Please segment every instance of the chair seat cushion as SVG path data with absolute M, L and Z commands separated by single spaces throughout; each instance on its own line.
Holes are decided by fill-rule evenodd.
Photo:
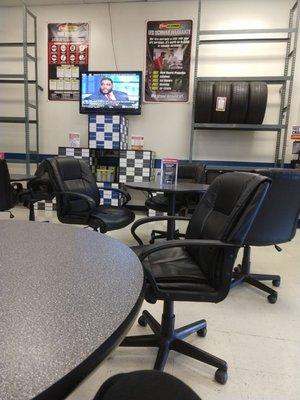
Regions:
M 168 210 L 168 198 L 161 194 L 159 194 L 154 196 L 147 199 L 145 203 L 146 207 L 149 209 L 151 209 L 162 212 L 167 212 Z M 178 211 L 182 206 L 182 201 L 176 198 L 175 206 L 175 210 Z
M 101 205 L 94 209 L 90 216 L 89 225 L 95 228 L 99 228 L 103 232 L 107 230 L 111 231 L 112 230 L 120 229 L 125 227 L 129 224 L 134 221 L 135 215 L 132 211 L 124 207 L 117 207 Z M 103 228 L 106 227 L 106 230 Z
M 108 379 L 102 386 L 93 400 L 175 400 L 201 400 L 192 389 L 178 379 L 166 373 L 158 371 L 144 370 L 146 371 L 136 371 L 124 374 L 118 374 Z
M 151 254 L 148 258 L 143 261 L 144 268 L 148 269 L 151 273 L 160 289 L 169 291 L 176 290 L 197 291 L 201 290 L 211 293 L 215 291 L 209 284 L 198 265 L 196 264 L 183 247 L 176 247 L 178 248 L 165 249 Z M 143 246 L 136 246 L 132 248 L 138 256 L 144 251 L 154 246 L 151 245 L 147 245 Z

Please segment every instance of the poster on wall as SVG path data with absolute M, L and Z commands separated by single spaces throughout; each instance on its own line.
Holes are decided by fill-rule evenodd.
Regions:
M 88 23 L 50 23 L 48 26 L 48 100 L 71 101 L 79 101 L 79 73 L 88 70 L 89 27 Z
M 187 102 L 189 98 L 190 68 L 191 54 L 192 28 L 192 20 L 174 20 L 170 21 L 147 21 L 146 67 L 145 92 L 145 102 Z

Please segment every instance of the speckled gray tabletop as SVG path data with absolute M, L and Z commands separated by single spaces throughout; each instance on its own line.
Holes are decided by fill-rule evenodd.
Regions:
M 113 239 L 92 231 L 65 225 L 31 222 L 0 221 L 0 377 L 0 400 L 25 400 L 33 398 L 58 381 L 80 364 L 103 344 L 117 329 L 131 313 L 140 296 L 143 285 L 143 273 L 141 264 L 136 256 L 128 247 Z

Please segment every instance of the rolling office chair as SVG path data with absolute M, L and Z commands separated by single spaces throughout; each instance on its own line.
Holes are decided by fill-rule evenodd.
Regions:
M 201 164 L 189 164 L 185 165 L 178 165 L 178 181 L 201 183 L 205 183 L 205 165 Z M 198 193 L 189 193 L 187 194 L 176 194 L 176 202 L 175 209 L 176 213 L 180 212 L 181 210 L 185 210 L 191 214 L 192 214 L 196 207 L 202 195 Z M 163 194 L 158 194 L 154 196 L 149 192 L 149 197 L 146 201 L 145 204 L 148 209 L 152 209 L 159 212 L 168 212 L 168 198 Z M 167 232 L 159 230 L 152 230 L 150 243 L 153 244 L 156 239 L 167 238 Z M 181 237 L 179 230 L 175 230 L 175 239 Z
M 194 391 L 181 381 L 173 376 L 163 372 L 150 370 L 145 370 L 143 371 L 136 371 L 128 373 L 124 373 L 116 375 L 108 379 L 101 387 L 93 400 L 201 400 Z
M 263 204 L 259 211 L 255 220 L 245 240 L 242 263 L 234 270 L 232 286 L 245 282 L 269 294 L 268 301 L 273 304 L 277 301 L 277 292 L 261 282 L 270 280 L 275 287 L 279 287 L 281 279 L 279 275 L 255 274 L 250 272 L 250 263 L 251 246 L 266 246 L 275 245 L 276 249 L 281 251 L 277 244 L 289 242 L 294 238 L 296 231 L 300 213 L 300 171 L 295 169 L 276 169 L 256 170 L 254 171 L 273 180 L 271 187 L 267 194 Z
M 6 160 L 0 159 L 0 212 L 6 211 L 10 213 L 10 218 L 14 218 L 14 216 L 10 210 L 18 203 L 19 196 L 23 188 L 22 183 L 11 183 L 10 176 L 7 165 Z
M 63 157 L 59 156 L 43 161 L 47 163 L 46 170 L 48 171 L 51 183 L 54 189 L 57 202 L 57 215 L 60 222 L 71 224 L 81 224 L 88 225 L 96 231 L 100 230 L 101 234 L 110 231 L 120 229 L 125 227 L 135 220 L 135 215 L 132 211 L 122 206 L 108 206 L 100 205 L 100 199 L 99 190 L 96 184 L 96 181 L 89 167 L 85 161 L 71 157 Z M 123 206 L 130 200 L 130 195 L 125 191 L 121 189 L 109 188 L 109 190 L 119 193 L 122 197 L 124 201 Z
M 255 174 L 237 172 L 224 174 L 215 179 L 199 203 L 189 222 L 184 240 L 166 240 L 163 244 L 143 246 L 141 239 L 135 233 L 136 228 L 148 222 L 149 218 L 144 218 L 134 223 L 131 230 L 133 235 L 141 246 L 134 249 L 143 263 L 146 280 L 146 301 L 153 303 L 160 299 L 164 302 L 162 319 L 160 324 L 152 317 L 148 311 L 144 311 L 139 319 L 139 324 L 144 326 L 148 323 L 154 334 L 128 337 L 122 342 L 120 346 L 141 347 L 158 347 L 159 351 L 155 362 L 154 369 L 163 370 L 171 349 L 213 366 L 217 368 L 215 378 L 217 382 L 224 384 L 227 379 L 227 363 L 220 359 L 183 341 L 183 339 L 195 332 L 200 336 L 206 336 L 206 320 L 201 320 L 181 328 L 175 329 L 174 301 L 212 302 L 217 303 L 225 299 L 229 291 L 232 277 L 232 271 L 239 248 L 243 246 L 245 238 L 257 213 L 270 185 L 270 180 L 266 177 Z M 170 216 L 166 217 L 152 217 L 158 221 L 170 219 L 185 220 L 185 217 Z
M 55 197 L 53 188 L 47 170 L 47 162 L 41 162 L 38 167 L 35 173 L 35 176 L 27 182 L 27 189 L 23 190 L 21 194 L 20 199 L 25 207 L 29 208 L 29 221 L 35 221 L 34 204 L 37 202 L 45 200 L 46 201 L 51 201 Z M 48 220 L 43 222 L 49 222 Z

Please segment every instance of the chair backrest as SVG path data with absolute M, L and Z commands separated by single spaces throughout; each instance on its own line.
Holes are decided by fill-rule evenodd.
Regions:
M 13 190 L 10 181 L 10 177 L 7 165 L 6 160 L 4 160 L 0 159 L 0 211 L 5 211 L 10 209 L 15 205 L 16 201 L 13 196 Z
M 47 160 L 49 176 L 55 192 L 73 192 L 87 195 L 95 201 L 96 206 L 98 206 L 100 202 L 100 197 L 95 178 L 86 162 L 80 159 L 76 159 L 72 157 L 63 157 L 59 156 Z M 56 196 L 57 202 L 57 214 L 59 218 L 63 218 L 74 213 L 78 215 L 82 212 L 84 215 L 88 210 L 87 202 L 79 198 L 68 198 L 64 196 Z
M 270 245 L 283 243 L 292 240 L 295 235 L 297 227 L 300 211 L 300 171 L 296 169 L 285 169 L 276 168 L 272 169 L 262 169 L 254 171 L 261 175 L 266 176 L 272 179 L 272 184 L 247 236 L 244 243 L 251 245 Z
M 187 228 L 186 235 L 186 239 L 201 239 L 220 240 L 224 242 L 233 243 L 241 246 L 244 242 L 246 236 L 268 190 L 270 185 L 270 179 L 256 174 L 237 172 L 223 174 L 215 179 L 197 206 Z M 200 247 L 187 247 L 187 251 L 197 263 L 205 276 L 208 280 L 211 286 L 218 290 L 223 284 L 224 280 L 224 249 L 207 246 Z M 232 269 L 238 249 L 237 249 L 232 260 Z
M 30 201 L 47 200 L 52 200 L 54 196 L 54 190 L 50 180 L 48 169 L 48 164 L 46 160 L 44 160 L 38 165 L 34 178 L 28 181 L 27 186 L 31 193 Z
M 187 180 L 192 181 L 195 183 L 205 183 L 205 165 L 200 163 L 196 163 L 198 164 L 180 164 L 178 168 L 178 180 L 182 180 L 183 181 Z

